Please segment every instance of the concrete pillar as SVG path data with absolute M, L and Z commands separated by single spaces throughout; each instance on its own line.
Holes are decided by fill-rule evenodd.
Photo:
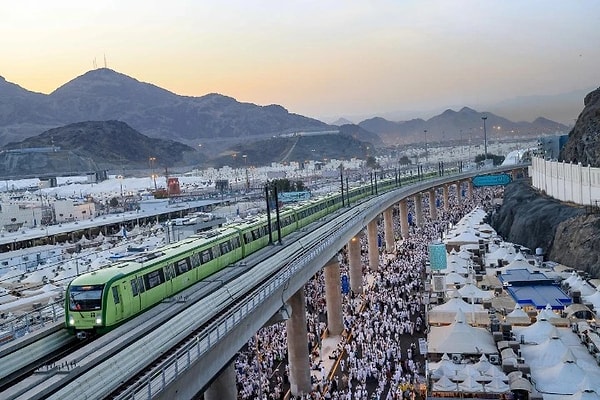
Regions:
M 371 271 L 378 271 L 379 256 L 378 241 L 377 222 L 376 218 L 367 224 L 367 234 L 368 246 L 369 266 Z
M 430 217 L 432 221 L 436 220 L 437 218 L 436 197 L 436 191 L 437 190 L 433 189 L 429 191 L 429 205 Z
M 297 396 L 310 393 L 311 389 L 310 370 L 307 330 L 304 289 L 303 286 L 293 295 L 289 298 L 288 303 L 291 307 L 292 311 L 290 318 L 286 321 L 286 325 L 288 344 L 288 355 L 290 388 L 292 396 Z
M 360 246 L 360 241 L 358 236 L 354 236 L 349 242 L 348 245 L 349 270 L 350 276 L 350 286 L 352 291 L 356 294 L 362 294 L 362 268 Z
M 468 180 L 467 183 L 467 193 L 468 199 L 472 199 L 473 197 L 473 185 L 472 180 Z
M 394 208 L 390 207 L 383 212 L 384 220 L 384 227 L 385 245 L 386 253 L 390 253 L 394 252 L 395 248 L 395 244 L 393 226 L 393 209 Z
M 449 192 L 448 185 L 446 184 L 442 186 L 443 192 L 443 199 L 444 209 L 445 211 L 449 211 L 450 207 L 449 206 Z
M 408 214 L 408 208 L 406 199 L 402 199 L 399 203 L 399 213 L 401 233 L 402 238 L 406 239 L 409 235 Z
M 325 292 L 327 312 L 327 328 L 330 336 L 340 335 L 344 329 L 342 315 L 341 279 L 339 263 L 336 255 L 324 267 L 325 288 Z
M 457 197 L 456 195 L 457 201 L 457 205 L 461 206 L 460 205 L 462 204 L 461 191 L 462 182 L 460 180 L 456 182 L 456 187 Z
M 416 224 L 419 228 L 423 226 L 423 222 L 422 201 L 422 197 L 421 193 L 414 194 L 415 212 Z
M 204 400 L 237 400 L 237 396 L 236 375 L 234 363 L 230 362 L 221 372 L 219 376 L 215 379 L 204 393 Z

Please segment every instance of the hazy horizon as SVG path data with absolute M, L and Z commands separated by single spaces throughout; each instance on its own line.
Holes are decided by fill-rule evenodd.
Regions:
M 600 87 L 600 47 L 599 2 L 549 0 L 488 2 L 469 0 L 409 0 L 401 2 L 389 0 L 283 3 L 271 0 L 210 2 L 206 1 L 176 0 L 167 3 L 151 0 L 142 7 L 130 0 L 84 3 L 72 0 L 59 0 L 48 3 L 26 0 L 0 5 L 0 11 L 5 17 L 0 29 L 3 56 L 0 60 L 0 76 L 30 91 L 49 93 L 74 78 L 96 67 L 106 66 L 141 81 L 151 83 L 181 95 L 200 96 L 215 92 L 259 105 L 280 104 L 291 112 L 327 121 L 342 117 L 412 115 L 408 118 L 424 118 L 432 113 L 466 106 L 482 111 L 490 111 L 514 120 L 530 120 L 540 116 L 567 123 L 577 117 L 583 106 L 583 98 L 539 110 L 530 110 L 517 104 L 524 97 L 553 98 L 560 94 L 588 91 Z

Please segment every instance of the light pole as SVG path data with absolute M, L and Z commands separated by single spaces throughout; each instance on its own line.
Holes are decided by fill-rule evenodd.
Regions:
M 250 183 L 248 173 L 247 160 L 247 156 L 248 155 L 244 154 L 242 156 L 244 160 L 245 169 L 246 181 L 246 190 L 249 191 L 250 187 Z
M 424 132 L 425 138 L 425 152 L 426 164 L 428 164 L 428 148 L 427 135 L 427 131 L 425 128 Z
M 157 191 L 156 176 L 154 173 L 154 164 L 156 160 L 156 158 L 154 157 L 150 157 L 149 160 L 152 174 L 153 184 L 154 182 L 155 191 Z
M 484 115 L 481 117 L 483 121 L 484 139 L 484 151 L 485 159 L 486 161 L 488 157 L 487 150 L 487 141 L 486 122 L 487 117 L 488 116 Z

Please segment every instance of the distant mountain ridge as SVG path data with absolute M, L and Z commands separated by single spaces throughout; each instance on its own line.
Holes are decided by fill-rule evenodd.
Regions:
M 518 137 L 534 137 L 549 134 L 563 133 L 568 130 L 568 126 L 543 118 L 538 118 L 532 122 L 514 122 L 489 112 L 479 112 L 468 107 L 464 107 L 458 111 L 447 109 L 442 113 L 427 120 L 417 119 L 396 122 L 377 117 L 360 122 L 359 126 L 380 136 L 383 142 L 387 144 L 403 144 L 427 141 L 431 143 L 456 140 L 465 141 L 471 139 L 481 140 L 484 135 L 482 116 L 486 116 L 486 131 L 488 140 L 508 139 Z
M 150 137 L 168 138 L 192 145 L 206 139 L 233 140 L 250 137 L 263 137 L 303 130 L 309 131 L 332 129 L 330 125 L 314 119 L 291 113 L 279 105 L 258 106 L 254 104 L 238 102 L 233 98 L 217 94 L 210 94 L 200 97 L 180 96 L 152 84 L 142 82 L 107 68 L 102 68 L 89 71 L 63 85 L 48 95 L 31 92 L 4 80 L 0 80 L 0 145 L 38 134 L 50 128 L 83 121 L 119 120 L 125 122 L 138 131 Z
M 239 102 L 230 97 L 214 93 L 199 97 L 181 96 L 149 83 L 145 83 L 107 68 L 100 68 L 88 72 L 66 83 L 48 95 L 30 91 L 0 78 L 0 146 L 10 142 L 18 142 L 53 128 L 84 121 L 123 121 L 140 133 L 152 138 L 170 139 L 197 148 L 202 144 L 202 149 L 208 157 L 213 157 L 237 144 L 297 132 L 331 131 L 337 129 L 346 134 L 350 131 L 355 139 L 371 143 L 377 147 L 428 141 L 432 143 L 450 140 L 479 139 L 483 137 L 481 113 L 465 106 L 459 111 L 448 110 L 427 120 L 421 119 L 394 122 L 378 117 L 365 120 L 355 126 L 342 119 L 337 121 L 338 126 L 289 112 L 280 105 L 259 106 L 255 104 Z M 490 140 L 515 136 L 533 136 L 566 131 L 566 126 L 541 118 L 533 122 L 515 122 L 487 112 L 487 133 Z

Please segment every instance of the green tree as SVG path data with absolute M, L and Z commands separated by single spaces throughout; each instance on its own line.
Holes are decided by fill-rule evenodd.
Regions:
M 493 160 L 493 165 L 501 165 L 505 158 L 505 156 L 492 154 L 488 153 L 487 158 Z M 478 154 L 480 155 L 476 155 L 475 160 L 476 163 L 483 162 L 485 159 L 485 154 Z
M 375 170 L 376 169 L 381 169 L 381 167 L 374 156 L 368 156 L 366 160 L 366 166 L 367 168 Z

